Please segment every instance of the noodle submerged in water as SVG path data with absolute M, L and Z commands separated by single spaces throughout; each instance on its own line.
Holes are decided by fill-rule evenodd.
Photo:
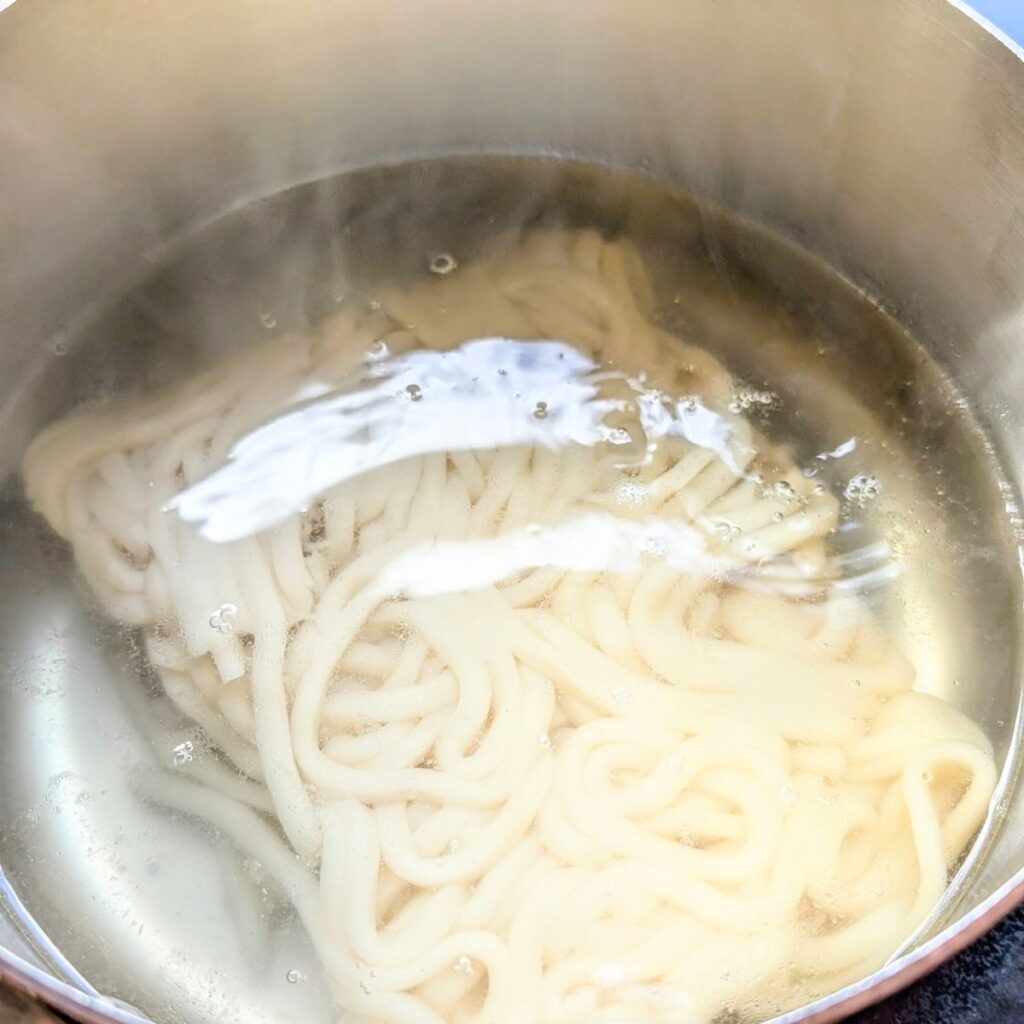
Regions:
M 276 877 L 306 926 L 346 1020 L 403 1024 L 712 1020 L 724 1011 L 757 1019 L 834 989 L 879 967 L 926 918 L 986 814 L 997 773 L 984 733 L 950 704 L 915 690 L 915 672 L 835 570 L 826 539 L 839 520 L 838 501 L 744 419 L 729 374 L 714 358 L 659 329 L 645 268 L 627 243 L 550 230 L 494 249 L 477 260 L 347 307 L 308 335 L 272 339 L 156 398 L 85 410 L 45 430 L 24 460 L 29 497 L 74 551 L 81 570 L 111 616 L 140 630 L 166 692 L 224 758 L 140 779 L 146 798 L 212 822 Z

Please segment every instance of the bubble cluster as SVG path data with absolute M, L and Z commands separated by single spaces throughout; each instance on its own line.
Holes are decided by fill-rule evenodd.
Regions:
M 173 767 L 178 768 L 182 768 L 194 761 L 195 749 L 193 742 L 189 740 L 185 740 L 174 747 L 171 753 L 171 762 Z
M 844 491 L 844 495 L 847 500 L 863 508 L 877 497 L 881 490 L 881 484 L 877 477 L 867 474 L 858 474 L 850 479 Z
M 653 558 L 664 558 L 668 552 L 668 545 L 665 538 L 657 535 L 653 535 L 646 538 L 643 545 L 643 552 L 647 555 Z
M 718 538 L 724 543 L 730 543 L 734 540 L 739 537 L 742 531 L 737 524 L 726 520 L 722 520 L 714 524 L 714 531 Z
M 649 496 L 646 488 L 635 481 L 628 481 L 619 486 L 616 496 L 616 501 L 620 506 L 629 507 L 638 507 L 644 504 L 648 500 Z
M 234 619 L 237 615 L 238 611 L 238 607 L 232 603 L 225 603 L 216 609 L 211 615 L 209 619 L 210 626 L 219 633 L 227 635 L 233 632 L 234 626 Z
M 772 391 L 765 389 L 758 389 L 750 387 L 741 387 L 736 389 L 728 407 L 730 412 L 737 413 L 744 413 L 754 411 L 767 411 L 778 404 L 778 396 Z

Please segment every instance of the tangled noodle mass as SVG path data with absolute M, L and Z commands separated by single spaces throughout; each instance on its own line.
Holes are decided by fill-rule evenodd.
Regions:
M 831 581 L 826 538 L 838 521 L 838 503 L 729 406 L 735 385 L 718 361 L 656 327 L 651 286 L 633 249 L 595 234 L 550 231 L 500 247 L 447 275 L 381 291 L 378 302 L 349 305 L 308 335 L 273 338 L 159 396 L 89 408 L 44 430 L 24 460 L 31 501 L 73 549 L 80 569 L 110 615 L 139 630 L 167 694 L 220 752 L 185 772 L 155 771 L 141 783 L 149 799 L 212 822 L 276 876 L 309 933 L 346 1020 L 415 1024 L 711 1020 L 723 1011 L 763 1017 L 839 987 L 880 966 L 929 913 L 986 812 L 997 773 L 983 732 L 950 704 L 914 690 L 914 673 L 858 599 Z

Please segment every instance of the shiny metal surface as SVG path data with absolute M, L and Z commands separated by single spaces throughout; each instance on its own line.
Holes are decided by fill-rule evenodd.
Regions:
M 991 659 L 1006 666 L 1005 690 L 975 694 L 978 706 L 1010 750 L 1019 699 L 1019 516 L 1016 504 L 1024 463 L 1024 349 L 1024 66 L 1019 55 L 945 0 L 642 0 L 574 0 L 484 5 L 463 0 L 300 0 L 229 5 L 31 0 L 0 14 L 0 345 L 0 472 L 12 468 L 30 432 L 60 406 L 60 392 L 31 386 L 63 339 L 183 234 L 255 198 L 352 168 L 435 154 L 492 152 L 560 155 L 638 171 L 713 201 L 803 246 L 892 311 L 954 380 L 1008 476 L 977 511 L 1007 582 L 984 609 L 1000 642 Z M 112 670 L 93 643 L 96 629 L 72 593 L 57 601 L 49 591 L 39 605 L 7 602 L 5 636 L 48 656 L 8 674 L 35 719 L 35 732 L 0 722 L 6 770 L 27 746 L 53 744 L 62 699 L 93 718 L 113 807 L 129 766 L 144 755 L 142 738 L 122 729 L 130 686 L 96 689 L 84 681 Z M 1024 894 L 1024 808 L 1008 775 L 997 824 L 940 932 L 867 981 L 787 1020 L 833 1020 L 911 980 L 978 934 Z M 85 813 L 109 859 L 101 891 L 122 896 L 98 917 L 147 916 L 134 901 L 133 873 L 152 869 L 150 858 L 119 859 L 120 823 L 77 802 L 75 767 L 91 758 L 70 739 L 52 752 L 53 791 L 20 789 L 3 822 L 57 829 Z M 227 951 L 211 931 L 206 948 L 188 950 L 188 962 L 208 965 L 191 983 L 201 998 L 169 1020 L 320 1019 L 324 999 L 311 985 L 300 1004 L 281 980 L 306 952 L 297 933 L 266 955 L 264 980 L 241 1006 L 220 989 Z M 54 905 L 38 916 L 84 922 L 78 944 L 93 944 L 93 985 L 111 988 L 130 960 L 140 989 L 176 988 L 175 948 L 147 960 L 128 931 L 90 934 L 95 890 L 53 891 Z M 129 1020 L 79 992 L 38 938 L 1 932 L 0 974 L 88 1020 Z M 181 912 L 215 902 L 236 869 L 198 853 L 170 873 L 188 879 Z M 180 823 L 155 816 L 131 837 L 134 849 L 185 850 Z M 32 576 L 33 549 L 13 537 L 3 547 L 2 572 Z M 986 457 L 979 438 L 976 456 L 960 460 L 965 494 Z M 44 846 L 37 873 L 57 877 L 70 871 Z
M 986 726 L 1001 764 L 1007 758 L 1015 722 L 1015 581 L 1005 570 L 1014 543 L 1000 514 L 999 470 L 961 395 L 900 327 L 821 263 L 755 226 L 634 177 L 553 161 L 491 158 L 419 162 L 357 172 L 278 194 L 208 226 L 99 319 L 73 336 L 30 391 L 61 408 L 91 394 L 143 386 L 267 331 L 261 311 L 272 310 L 277 329 L 302 328 L 310 289 L 332 306 L 336 292 L 358 284 L 334 260 L 337 223 L 344 223 L 342 250 L 362 276 L 391 278 L 422 246 L 413 237 L 461 254 L 470 246 L 462 210 L 477 210 L 484 235 L 533 218 L 545 207 L 627 232 L 656 275 L 662 306 L 680 319 L 676 329 L 716 353 L 747 383 L 777 395 L 765 429 L 795 445 L 802 461 L 837 493 L 854 473 L 878 476 L 881 494 L 843 522 L 836 554 L 855 556 L 850 575 L 918 668 L 917 686 L 962 706 Z M 202 759 L 201 735 L 159 698 L 131 641 L 88 607 L 88 597 L 73 586 L 66 553 L 23 507 L 13 487 L 0 511 L 0 660 L 9 681 L 0 706 L 8 768 L 0 777 L 0 862 L 27 909 L 19 917 L 63 974 L 83 989 L 91 984 L 145 1007 L 157 1020 L 326 1021 L 326 1006 L 310 1005 L 313 985 L 287 986 L 290 970 L 317 977 L 300 937 L 240 856 L 193 821 L 175 821 L 134 799 L 130 783 L 137 765 L 172 765 L 183 743 Z M 957 913 L 955 898 L 940 909 L 939 923 Z

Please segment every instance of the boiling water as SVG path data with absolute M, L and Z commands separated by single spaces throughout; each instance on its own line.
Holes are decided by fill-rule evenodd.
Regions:
M 318 328 L 355 303 L 370 315 L 424 282 L 456 281 L 501 243 L 510 252 L 547 232 L 595 230 L 634 245 L 652 278 L 657 320 L 668 332 L 712 354 L 732 376 L 718 415 L 706 395 L 698 403 L 705 447 L 721 442 L 720 425 L 735 416 L 787 451 L 806 497 L 835 495 L 839 518 L 816 580 L 832 575 L 883 624 L 890 645 L 914 666 L 915 691 L 944 699 L 982 724 L 1002 765 L 1011 733 L 1017 581 L 1007 573 L 1015 549 L 1002 515 L 1006 487 L 965 402 L 898 324 L 806 256 L 712 209 L 634 179 L 563 164 L 493 160 L 432 163 L 346 176 L 266 199 L 194 235 L 97 320 L 58 340 L 31 393 L 30 433 L 85 399 L 107 406 L 189 378 L 204 367 L 222 365 L 226 377 L 260 345 Z M 158 766 L 181 777 L 220 761 L 206 734 L 170 704 L 136 633 L 111 623 L 73 571 L 68 551 L 31 510 L 13 477 L 3 507 L 3 607 L 0 651 L 10 679 L 1 718 L 9 769 L 3 778 L 1 863 L 26 909 L 23 937 L 54 961 L 46 935 L 67 959 L 57 970 L 138 1006 L 157 1021 L 317 1021 L 333 1013 L 323 970 L 273 870 L 250 850 L 237 850 L 216 827 L 139 797 L 139 766 Z M 400 401 L 404 454 L 470 448 L 577 439 L 581 412 L 592 449 L 606 450 L 619 495 L 643 473 L 634 427 L 653 382 L 602 350 L 580 366 L 557 339 L 527 359 L 512 340 L 477 341 L 498 327 L 467 333 L 428 366 L 396 348 L 366 351 L 387 382 L 387 408 Z M 324 479 L 295 466 L 320 412 L 368 393 L 379 377 L 348 374 L 264 412 L 278 432 L 248 461 L 238 453 L 234 476 L 189 491 L 176 510 L 225 543 L 314 507 L 323 488 L 343 483 L 344 450 L 334 446 Z M 487 585 L 538 566 L 633 573 L 674 543 L 663 536 L 584 533 L 579 518 L 540 518 L 525 525 L 549 536 L 498 570 L 495 549 L 447 547 L 390 586 L 414 597 Z M 703 1010 L 765 1017 L 817 992 L 797 986 Z M 722 515 L 690 559 L 726 558 L 742 549 L 743 533 Z M 699 1011 L 661 993 L 636 1004 L 636 1019 L 679 1019 Z M 216 635 L 235 630 L 239 604 L 220 601 L 198 610 Z M 405 324 L 414 334 L 452 315 L 440 291 Z M 498 436 L 503 410 L 522 406 L 531 433 Z M 630 408 L 607 417 L 591 415 L 610 387 Z M 469 951 L 451 958 L 455 976 L 482 970 Z M 541 748 L 567 741 L 556 724 L 535 738 Z M 410 636 L 408 623 L 378 642 L 390 649 Z M 298 446 L 282 446 L 281 424 L 298 428 Z M 586 562 L 605 549 L 618 551 L 616 565 Z M 385 462 L 360 422 L 362 450 Z M 600 970 L 583 988 L 616 987 Z M 687 410 L 654 403 L 683 422 Z M 799 796 L 787 787 L 779 795 L 786 807 Z M 483 612 L 470 603 L 466 629 Z M 542 590 L 539 605 L 560 609 Z M 490 391 L 473 391 L 487 374 Z M 1006 608 L 1005 618 L 979 611 Z

